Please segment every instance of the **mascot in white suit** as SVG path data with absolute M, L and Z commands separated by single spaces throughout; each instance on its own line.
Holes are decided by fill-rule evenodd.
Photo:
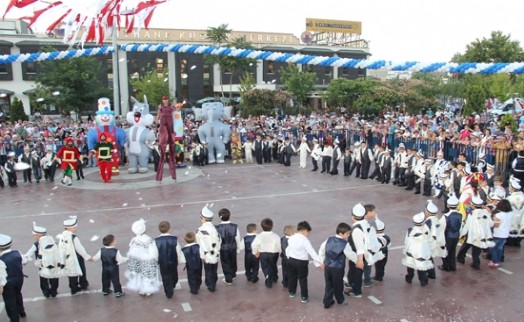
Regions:
M 127 113 L 126 119 L 130 126 L 126 131 L 129 156 L 129 167 L 128 172 L 131 174 L 139 172 L 140 173 L 147 173 L 150 153 L 149 145 L 153 143 L 155 139 L 155 134 L 146 127 L 153 124 L 154 120 L 154 116 L 149 113 L 149 107 L 146 96 L 144 96 L 144 103 L 137 101 L 133 96 L 130 100 L 134 103 L 133 110 Z

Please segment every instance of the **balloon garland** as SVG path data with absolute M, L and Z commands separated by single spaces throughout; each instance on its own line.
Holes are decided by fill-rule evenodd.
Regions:
M 328 67 L 374 69 L 385 69 L 393 71 L 400 71 L 423 72 L 427 73 L 436 72 L 482 74 L 494 74 L 501 73 L 524 74 L 524 63 L 520 62 L 504 63 L 464 63 L 440 62 L 426 63 L 414 61 L 400 62 L 381 60 L 353 59 L 348 58 L 285 53 L 268 51 L 204 45 L 172 44 L 125 44 L 120 46 L 120 50 L 128 52 L 172 52 L 196 54 L 228 56 L 232 57 L 300 64 L 315 65 Z M 16 62 L 26 62 L 45 61 L 110 54 L 115 49 L 111 46 L 105 46 L 94 48 L 77 50 L 7 55 L 0 55 L 0 64 L 10 64 Z

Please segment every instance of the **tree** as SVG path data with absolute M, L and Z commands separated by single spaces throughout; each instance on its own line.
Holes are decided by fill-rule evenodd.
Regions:
M 242 98 L 243 116 L 250 115 L 274 115 L 277 108 L 285 108 L 291 97 L 291 94 L 280 89 L 275 90 L 261 89 L 253 88 L 243 94 Z
M 209 27 L 206 31 L 206 38 L 211 41 L 213 45 L 218 46 L 222 46 L 228 43 L 230 34 L 232 30 L 228 28 L 228 24 L 222 24 L 217 27 Z M 226 56 L 216 55 L 205 55 L 205 62 L 211 65 L 218 64 L 221 72 L 225 70 L 228 66 L 228 61 Z M 222 77 L 220 77 L 221 93 L 224 98 L 224 93 L 222 81 Z
M 463 111 L 463 115 L 469 115 L 474 112 L 481 113 L 485 106 L 485 99 L 487 96 L 486 91 L 479 85 L 469 85 L 466 96 L 467 101 Z
M 233 79 L 234 75 L 239 74 L 243 74 L 248 73 L 253 68 L 250 66 L 256 65 L 256 60 L 247 58 L 228 57 L 224 57 L 223 63 L 224 63 L 226 70 L 230 72 L 230 89 L 229 98 L 232 98 L 232 91 Z M 245 37 L 238 37 L 233 40 L 228 46 L 233 47 L 239 49 L 255 49 L 251 42 L 246 41 Z
M 14 97 L 11 107 L 10 112 L 10 121 L 13 123 L 20 120 L 24 121 L 28 121 L 28 116 L 25 114 L 23 102 L 16 97 Z
M 144 70 L 138 75 L 132 75 L 129 81 L 132 88 L 133 95 L 138 101 L 143 101 L 143 96 L 146 96 L 151 108 L 162 101 L 162 96 L 169 94 L 168 76 L 165 70 L 161 73 L 158 73 L 156 69 L 152 68 L 148 65 L 146 70 Z
M 288 66 L 287 68 L 281 68 L 279 72 L 280 72 L 280 77 L 285 87 L 285 89 L 291 93 L 297 101 L 299 105 L 300 109 L 306 101 L 309 95 L 313 92 L 314 86 L 316 82 L 316 74 L 312 72 L 301 72 L 298 66 L 293 64 Z
M 97 100 L 101 97 L 109 97 L 111 92 L 106 83 L 102 82 L 98 75 L 106 75 L 106 70 L 96 58 L 88 57 L 86 58 L 77 58 L 40 62 L 41 69 L 36 78 L 37 87 L 42 91 L 48 93 L 46 97 L 46 102 L 55 105 L 63 112 L 75 111 L 79 114 L 93 109 L 96 105 Z M 57 93 L 53 95 L 49 94 Z
M 481 40 L 477 39 L 466 46 L 466 52 L 463 54 L 455 54 L 452 61 L 457 63 L 474 62 L 482 62 L 486 63 L 499 62 L 520 62 L 524 61 L 524 52 L 520 45 L 519 41 L 510 40 L 510 35 L 506 35 L 499 31 L 493 31 L 489 39 L 484 38 Z

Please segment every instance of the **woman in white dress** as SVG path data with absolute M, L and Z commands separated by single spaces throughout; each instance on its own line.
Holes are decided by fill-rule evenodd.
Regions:
M 158 276 L 158 272 L 159 268 L 158 263 L 158 251 L 154 239 L 145 234 L 146 227 L 145 224 L 145 220 L 141 219 L 133 223 L 132 228 L 133 233 L 136 235 L 131 241 L 129 251 L 127 256 L 129 259 L 127 268 L 125 275 L 128 280 L 127 285 L 128 289 L 139 292 L 139 295 L 148 296 L 159 291 L 160 287 L 160 282 Z

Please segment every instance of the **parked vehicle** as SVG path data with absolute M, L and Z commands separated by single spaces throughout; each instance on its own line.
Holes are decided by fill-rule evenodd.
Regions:
M 490 110 L 489 109 L 489 114 L 496 115 L 512 114 L 516 112 L 514 111 L 521 112 L 524 107 L 524 100 L 521 98 L 511 98 L 494 108 Z

